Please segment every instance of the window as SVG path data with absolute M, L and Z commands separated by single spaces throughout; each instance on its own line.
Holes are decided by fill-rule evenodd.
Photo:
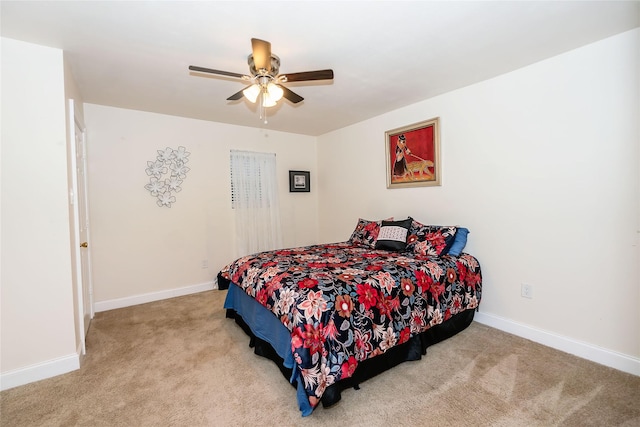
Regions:
M 232 208 L 235 209 L 237 204 L 242 207 L 250 206 L 257 207 L 269 207 L 269 193 L 266 188 L 269 184 L 268 176 L 270 168 L 275 170 L 275 154 L 234 151 L 232 149 L 231 154 L 231 194 Z
M 242 256 L 257 252 L 280 248 L 282 239 L 281 232 L 276 169 L 276 155 L 272 153 L 263 153 L 231 150 L 230 155 L 231 190 L 232 206 L 235 212 L 236 228 L 236 251 L 238 256 Z

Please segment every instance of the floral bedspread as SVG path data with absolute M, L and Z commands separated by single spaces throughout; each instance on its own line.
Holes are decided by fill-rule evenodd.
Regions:
M 481 270 L 477 259 L 470 255 L 432 257 L 417 255 L 410 252 L 392 252 L 352 246 L 346 242 L 259 253 L 241 258 L 225 267 L 221 273 L 277 316 L 291 333 L 291 348 L 312 409 L 318 404 L 326 387 L 353 374 L 359 362 L 378 355 L 460 312 L 478 307 L 481 296 Z

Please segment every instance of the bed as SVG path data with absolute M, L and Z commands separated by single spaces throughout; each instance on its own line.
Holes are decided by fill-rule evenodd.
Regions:
M 224 306 L 229 317 L 245 330 L 256 353 L 272 359 L 296 389 L 297 402 L 303 416 L 309 416 L 321 401 L 326 408 L 340 400 L 342 391 L 405 361 L 421 359 L 429 346 L 455 335 L 470 324 L 481 299 L 481 269 L 477 258 L 463 252 L 469 230 L 462 227 L 425 225 L 411 218 L 399 221 L 389 220 L 373 221 L 359 219 L 355 229 L 348 241 L 263 252 L 239 258 L 222 269 L 218 275 L 219 289 L 228 289 Z

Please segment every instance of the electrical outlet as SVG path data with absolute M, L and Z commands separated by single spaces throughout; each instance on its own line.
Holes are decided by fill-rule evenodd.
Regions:
M 532 299 L 533 297 L 533 286 L 528 284 L 521 284 L 521 295 L 522 297 Z
M 208 260 L 202 260 L 201 264 L 201 268 L 203 269 L 207 269 L 208 267 Z

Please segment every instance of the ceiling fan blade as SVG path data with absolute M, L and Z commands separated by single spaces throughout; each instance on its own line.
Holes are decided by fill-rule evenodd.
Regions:
M 278 85 L 283 89 L 283 97 L 287 99 L 293 103 L 298 103 L 304 100 L 304 98 L 289 89 L 282 85 Z
M 251 39 L 252 47 L 252 53 L 255 66 L 256 70 L 264 69 L 270 72 L 271 68 L 271 46 L 270 42 L 254 38 Z
M 189 66 L 189 70 L 199 72 L 215 74 L 227 76 L 232 77 L 242 78 L 244 75 L 242 74 L 224 71 L 206 68 L 192 65 L 193 66 Z
M 318 80 L 330 80 L 334 78 L 333 70 L 329 69 L 325 69 L 327 70 L 322 70 L 303 72 L 288 74 L 283 74 L 287 77 L 287 82 L 307 81 Z
M 227 100 L 232 101 L 238 100 L 242 98 L 244 96 L 243 91 L 247 88 L 245 88 L 227 98 Z M 250 87 L 249 85 L 248 87 Z

